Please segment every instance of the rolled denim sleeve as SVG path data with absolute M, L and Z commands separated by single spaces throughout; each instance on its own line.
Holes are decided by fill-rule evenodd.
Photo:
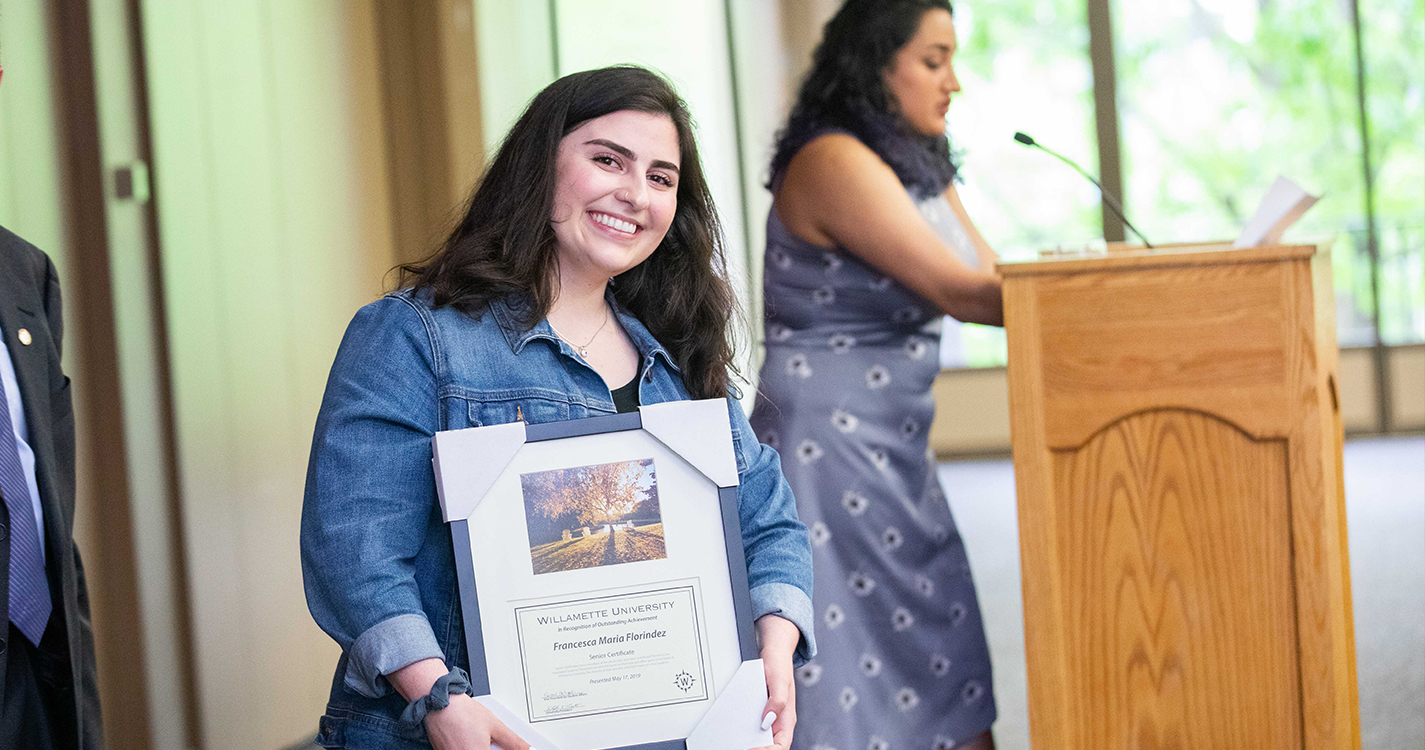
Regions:
M 359 635 L 348 650 L 348 659 L 345 686 L 359 693 L 371 697 L 378 697 L 387 691 L 389 685 L 380 678 L 409 664 L 428 658 L 444 658 L 428 620 L 421 614 L 400 614 L 371 626 Z
M 308 469 L 301 521 L 301 558 L 305 592 L 310 611 L 319 626 L 341 645 L 347 656 L 345 687 L 364 696 L 380 697 L 392 689 L 382 677 L 423 658 L 444 658 L 422 606 L 421 596 L 414 577 L 414 561 L 424 542 L 436 499 L 431 463 L 431 437 L 438 428 L 436 350 L 422 318 L 405 298 L 387 297 L 360 310 L 349 326 L 335 359 L 317 421 Z
M 780 457 L 774 449 L 758 442 L 739 403 L 728 399 L 739 474 L 739 517 L 748 567 L 749 585 L 754 619 L 771 614 L 785 618 L 797 626 L 802 635 L 793 662 L 800 664 L 816 655 L 812 600 L 812 559 L 807 529 L 798 519 L 794 497 L 781 469 Z

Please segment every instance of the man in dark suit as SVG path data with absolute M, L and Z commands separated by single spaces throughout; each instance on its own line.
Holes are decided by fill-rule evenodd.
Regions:
M 0 628 L 0 739 L 4 750 L 99 749 L 102 745 L 93 641 L 83 568 L 72 535 L 74 512 L 74 424 L 69 383 L 60 366 L 62 328 L 60 294 L 55 267 L 44 253 L 0 226 L 0 358 L 0 496 Z

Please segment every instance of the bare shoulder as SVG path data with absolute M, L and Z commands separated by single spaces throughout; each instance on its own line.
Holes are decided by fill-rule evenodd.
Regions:
M 788 165 L 785 184 L 814 182 L 815 184 L 827 179 L 855 179 L 863 173 L 883 172 L 893 177 L 890 167 L 884 163 L 876 153 L 855 137 L 845 133 L 832 132 L 822 135 L 809 142 L 799 150 Z
M 794 234 L 814 244 L 826 247 L 837 244 L 826 230 L 829 223 L 845 210 L 872 209 L 864 200 L 890 191 L 894 194 L 901 192 L 899 180 L 891 169 L 877 154 L 855 137 L 844 133 L 828 133 L 815 138 L 800 149 L 791 161 L 775 195 L 776 210 L 780 219 Z

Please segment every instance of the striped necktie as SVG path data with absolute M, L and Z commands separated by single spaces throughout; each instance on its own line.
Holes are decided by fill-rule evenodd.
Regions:
M 10 517 L 9 618 L 27 639 L 38 646 L 52 611 L 52 603 L 46 575 L 38 528 L 28 487 L 21 463 L 3 382 L 0 382 L 0 488 Z

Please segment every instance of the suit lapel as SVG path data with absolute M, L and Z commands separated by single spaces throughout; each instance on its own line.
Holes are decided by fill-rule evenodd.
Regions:
M 51 416 L 50 361 L 52 344 L 41 298 L 44 272 L 24 263 L 23 248 L 3 247 L 0 251 L 0 332 L 13 364 L 23 405 L 30 446 L 35 456 L 35 470 L 45 527 L 46 549 L 63 550 L 61 545 L 70 533 L 58 503 L 51 475 L 54 467 Z M 59 569 L 59 554 L 46 554 L 47 568 L 54 581 Z M 17 334 L 22 327 L 30 333 L 30 345 L 23 344 Z
M 37 432 L 45 432 L 49 409 L 48 352 L 50 348 L 47 324 L 42 315 L 43 303 L 36 285 L 34 270 L 23 266 L 17 252 L 11 250 L 0 254 L 0 263 L 4 268 L 0 275 L 0 325 L 3 329 L 3 338 L 14 366 L 19 384 L 32 444 L 39 442 Z M 20 341 L 18 331 L 23 328 L 30 333 L 31 343 L 27 346 Z

